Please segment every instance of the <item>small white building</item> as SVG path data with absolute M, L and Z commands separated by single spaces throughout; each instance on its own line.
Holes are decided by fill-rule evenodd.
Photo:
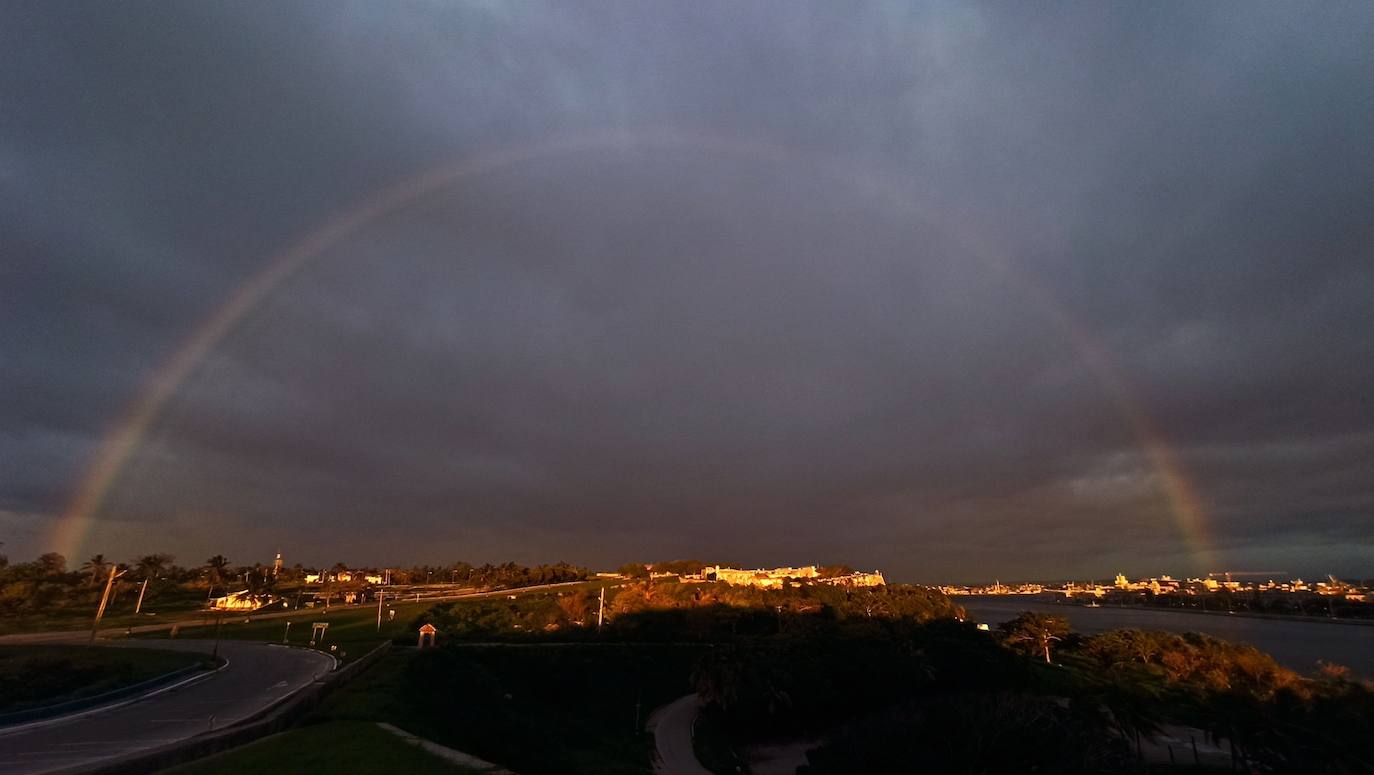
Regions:
M 214 598 L 210 602 L 210 607 L 215 610 L 242 611 L 252 611 L 270 604 L 274 599 L 270 596 L 263 598 L 256 598 L 249 594 L 249 590 L 245 589 Z

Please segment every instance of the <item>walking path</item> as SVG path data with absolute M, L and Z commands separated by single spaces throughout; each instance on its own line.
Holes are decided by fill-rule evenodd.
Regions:
M 657 709 L 649 716 L 646 729 L 654 734 L 656 753 L 654 768 L 657 775 L 711 775 L 710 771 L 701 766 L 695 755 L 693 743 L 694 727 L 702 706 L 700 698 L 695 694 L 689 694 Z

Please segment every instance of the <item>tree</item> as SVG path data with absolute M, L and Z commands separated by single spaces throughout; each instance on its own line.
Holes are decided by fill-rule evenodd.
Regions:
M 676 560 L 667 562 L 655 563 L 651 569 L 654 572 L 665 573 L 675 573 L 681 575 L 693 575 L 700 574 L 706 566 L 704 562 L 697 560 L 686 559 L 688 560 Z
M 1036 612 L 1024 612 L 1011 621 L 1005 622 L 999 626 L 1003 636 L 1003 641 L 1009 645 L 1022 648 L 1034 654 L 1043 654 L 1046 664 L 1052 664 L 1051 653 L 1051 644 L 1062 640 L 1070 631 L 1068 623 L 1064 618 Z
M 580 626 L 586 624 L 590 619 L 593 606 L 596 602 L 596 597 L 589 589 L 558 596 L 557 604 L 569 621 Z
M 473 566 L 466 562 L 459 561 L 455 563 L 450 567 L 449 574 L 449 580 L 452 582 L 465 582 L 469 580 L 473 571 Z
M 270 602 L 274 597 L 276 578 L 268 573 L 251 573 L 247 581 L 249 598 L 260 604 Z
M 98 582 L 100 578 L 107 570 L 109 564 L 106 560 L 104 554 L 94 554 L 81 566 L 81 572 L 89 574 L 90 578 L 89 584 L 93 586 Z
M 146 555 L 138 559 L 135 564 L 138 574 L 145 578 L 157 578 L 170 566 L 174 558 L 171 554 L 161 553 Z
M 64 556 L 58 553 L 52 552 L 44 554 L 37 558 L 35 564 L 41 576 L 46 577 L 58 576 L 66 572 L 66 560 Z
M 207 559 L 204 567 L 204 571 L 211 588 L 222 585 L 227 577 L 230 565 L 229 561 L 222 555 L 218 554 Z

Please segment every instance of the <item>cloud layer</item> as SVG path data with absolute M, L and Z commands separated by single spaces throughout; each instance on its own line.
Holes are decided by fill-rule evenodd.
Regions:
M 10 5 L 0 26 L 0 316 L 0 533 L 12 558 L 42 551 L 101 440 L 177 346 L 282 247 L 387 185 L 455 161 L 579 137 L 625 138 L 471 174 L 356 231 L 302 267 L 238 323 L 171 399 L 107 496 L 82 551 L 263 558 L 279 548 L 304 562 L 572 561 L 599 565 L 684 555 L 751 563 L 844 561 L 912 580 L 1203 571 L 1129 414 L 1139 411 L 1173 449 L 1201 500 L 1218 563 L 1369 575 L 1374 564 L 1373 381 L 1374 54 L 1361 34 L 1374 20 L 1369 6 L 1081 6 L 708 4 L 219 5 Z

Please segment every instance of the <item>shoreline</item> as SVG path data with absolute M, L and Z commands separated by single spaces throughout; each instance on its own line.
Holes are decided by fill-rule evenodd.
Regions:
M 1205 610 L 1177 607 L 1113 604 L 1104 604 L 1094 607 L 1073 603 L 1066 603 L 1058 599 L 1046 599 L 1036 595 L 953 595 L 949 598 L 956 603 L 965 599 L 987 602 L 1008 602 L 1024 600 L 1039 604 L 1068 608 L 1080 608 L 1090 610 L 1122 610 L 1189 614 L 1205 616 L 1218 616 L 1229 619 L 1234 618 L 1244 618 L 1280 621 L 1303 622 L 1374 627 L 1374 619 L 1337 618 L 1242 611 L 1233 612 Z

